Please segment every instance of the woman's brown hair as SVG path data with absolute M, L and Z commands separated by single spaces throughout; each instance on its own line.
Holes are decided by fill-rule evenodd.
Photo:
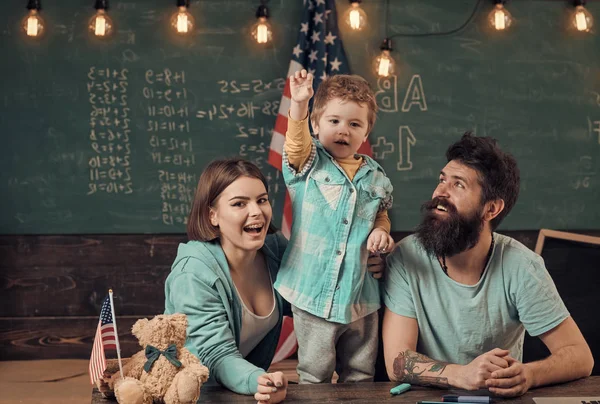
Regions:
M 219 237 L 219 229 L 211 224 L 209 216 L 210 211 L 219 196 L 228 186 L 241 177 L 246 177 L 259 179 L 264 185 L 268 192 L 268 183 L 265 177 L 256 165 L 248 161 L 238 158 L 231 158 L 229 159 L 215 160 L 208 165 L 202 173 L 199 179 L 193 203 L 188 217 L 187 230 L 188 240 L 210 241 Z M 268 233 L 272 233 L 277 230 L 269 223 Z

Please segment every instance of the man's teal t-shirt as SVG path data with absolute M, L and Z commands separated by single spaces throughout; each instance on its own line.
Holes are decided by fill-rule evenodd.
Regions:
M 569 316 L 568 312 L 545 266 L 542 258 L 514 239 L 494 233 L 495 245 L 489 262 L 477 285 L 464 285 L 453 280 L 444 273 L 437 259 L 427 254 L 414 235 L 404 238 L 387 258 L 387 271 L 383 299 L 385 305 L 396 314 L 417 319 L 419 328 L 417 351 L 433 359 L 458 364 L 467 364 L 478 356 L 495 348 L 509 349 L 512 357 L 522 362 L 522 349 L 525 329 L 533 336 L 538 336 L 556 327 Z

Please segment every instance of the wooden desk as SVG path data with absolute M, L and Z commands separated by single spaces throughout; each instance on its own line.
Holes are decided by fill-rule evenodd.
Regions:
M 397 396 L 391 396 L 388 391 L 396 384 L 390 383 L 358 383 L 353 384 L 289 385 L 286 403 L 328 403 L 339 402 L 366 403 L 392 402 L 397 404 L 406 403 L 413 404 L 420 400 L 439 400 L 443 394 L 456 394 L 467 395 L 476 393 L 457 390 L 443 390 L 413 386 L 410 391 Z M 518 398 L 510 399 L 494 399 L 494 402 L 527 403 L 533 403 L 533 397 L 595 397 L 600 396 L 600 376 L 594 376 L 584 379 L 559 385 L 535 389 Z M 244 396 L 233 393 L 221 387 L 211 387 L 203 388 L 199 403 L 257 403 L 251 396 Z M 103 404 L 117 401 L 105 400 L 95 388 L 92 397 L 92 404 Z

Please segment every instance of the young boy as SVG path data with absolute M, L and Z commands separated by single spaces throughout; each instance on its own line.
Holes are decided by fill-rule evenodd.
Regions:
M 303 70 L 290 77 L 291 99 L 283 158 L 283 175 L 292 200 L 293 220 L 290 242 L 284 255 L 275 286 L 282 296 L 292 304 L 295 333 L 297 337 L 299 362 L 297 369 L 301 383 L 315 383 L 330 382 L 335 369 L 341 382 L 372 381 L 378 343 L 378 310 L 380 306 L 379 283 L 367 271 L 368 252 L 387 252 L 395 244 L 389 234 L 390 224 L 387 212 L 392 202 L 392 185 L 382 169 L 373 159 L 356 153 L 371 131 L 376 117 L 377 107 L 374 95 L 367 82 L 358 76 L 336 75 L 322 82 L 316 93 L 311 120 L 315 139 L 311 138 L 308 123 L 308 106 L 313 93 L 313 76 Z

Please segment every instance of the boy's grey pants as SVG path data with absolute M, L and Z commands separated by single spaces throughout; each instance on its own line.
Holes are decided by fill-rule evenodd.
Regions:
M 373 381 L 375 364 L 378 346 L 378 327 L 379 317 L 377 311 L 349 324 L 334 323 L 313 315 L 292 305 L 294 325 L 294 331 L 298 341 L 298 355 L 299 361 L 297 369 L 300 384 L 330 383 L 335 369 L 339 376 L 338 382 L 354 382 Z

